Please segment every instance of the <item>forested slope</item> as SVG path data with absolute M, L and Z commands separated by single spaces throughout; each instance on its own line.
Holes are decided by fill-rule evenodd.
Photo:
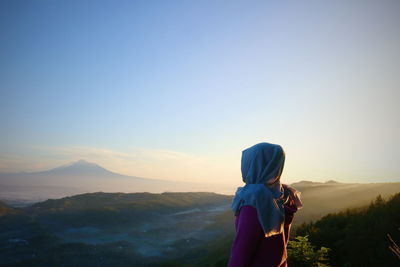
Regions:
M 368 207 L 348 210 L 334 214 L 330 214 L 315 222 L 302 225 L 296 229 L 296 234 L 301 236 L 308 235 L 312 243 L 317 246 L 322 246 L 330 248 L 330 262 L 332 266 L 400 266 L 400 261 L 388 247 L 390 245 L 387 234 L 390 234 L 395 241 L 400 241 L 400 192 L 385 200 L 380 196 L 372 203 Z

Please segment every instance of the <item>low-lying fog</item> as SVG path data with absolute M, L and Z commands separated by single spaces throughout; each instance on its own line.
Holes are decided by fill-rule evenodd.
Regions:
M 210 240 L 217 237 L 226 230 L 222 229 L 207 229 L 207 225 L 215 223 L 214 217 L 223 212 L 229 210 L 229 204 L 225 205 L 213 206 L 201 209 L 199 208 L 185 210 L 169 214 L 162 214 L 149 218 L 147 222 L 136 225 L 134 227 L 114 228 L 110 229 L 93 227 L 80 227 L 76 228 L 72 227 L 66 228 L 58 232 L 57 236 L 61 238 L 66 242 L 81 242 L 91 244 L 99 244 L 113 242 L 126 241 L 132 244 L 141 255 L 147 257 L 171 255 L 172 256 L 180 252 L 182 242 L 185 243 L 186 248 L 199 246 Z

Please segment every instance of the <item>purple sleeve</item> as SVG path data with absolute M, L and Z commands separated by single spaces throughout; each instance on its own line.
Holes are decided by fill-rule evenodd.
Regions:
M 235 224 L 236 228 L 236 235 L 231 251 L 231 255 L 229 260 L 228 267 L 241 267 L 250 266 L 256 252 L 257 252 L 257 248 L 260 241 L 264 236 L 262 228 L 259 223 L 257 215 L 257 211 L 254 207 L 250 206 L 243 206 L 240 210 L 239 214 L 236 218 Z

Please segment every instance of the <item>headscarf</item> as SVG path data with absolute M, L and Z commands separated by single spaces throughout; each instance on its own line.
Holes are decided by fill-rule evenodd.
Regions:
M 262 227 L 266 237 L 283 232 L 283 228 L 285 216 L 284 204 L 285 200 L 285 189 L 288 189 L 289 194 L 295 197 L 296 207 L 301 208 L 301 202 L 299 197 L 300 193 L 291 187 L 281 187 L 280 178 L 283 170 L 285 159 L 285 154 L 281 146 L 275 144 L 265 143 L 260 143 L 246 149 L 242 152 L 241 169 L 243 181 L 246 185 L 243 187 L 238 187 L 231 206 L 236 216 L 242 206 L 249 205 L 256 208 L 259 221 Z

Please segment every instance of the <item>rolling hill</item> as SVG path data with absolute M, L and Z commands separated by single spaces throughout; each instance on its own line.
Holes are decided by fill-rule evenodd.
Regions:
M 4 264 L 8 266 L 41 266 L 45 265 L 82 266 L 114 265 L 119 266 L 148 266 L 168 259 L 175 258 L 204 244 L 223 234 L 227 229 L 213 226 L 218 222 L 218 215 L 230 206 L 231 197 L 212 193 L 203 193 L 165 193 L 161 194 L 139 193 L 124 194 L 120 193 L 95 193 L 85 194 L 37 203 L 29 207 L 22 208 L 18 214 L 10 214 L 0 217 L 0 265 Z

